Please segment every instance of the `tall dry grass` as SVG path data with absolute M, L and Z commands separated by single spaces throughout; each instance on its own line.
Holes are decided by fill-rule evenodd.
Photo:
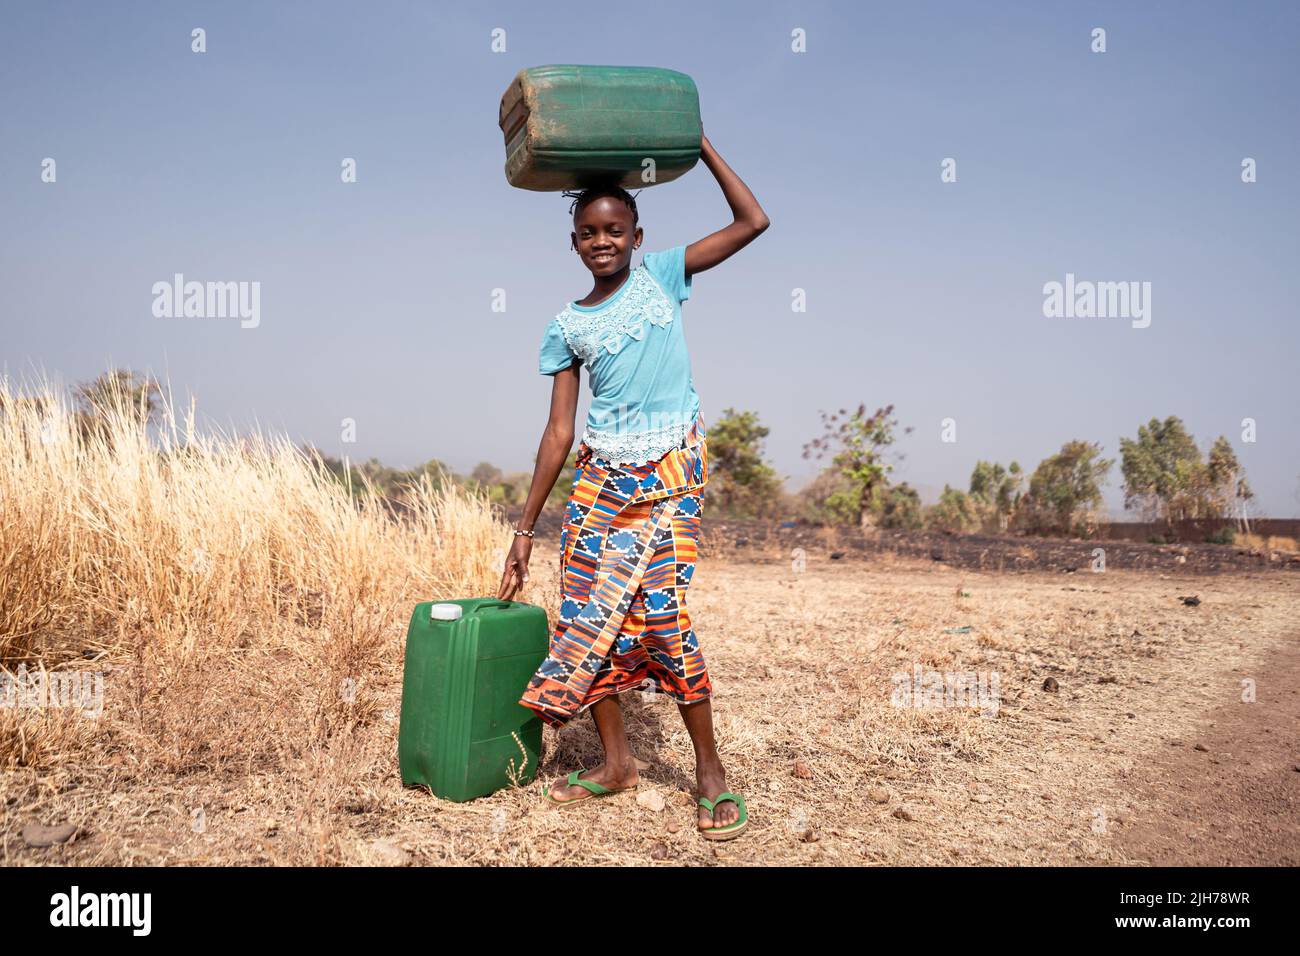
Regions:
M 57 709 L 0 707 L 0 770 L 66 771 L 91 742 L 99 759 L 121 761 L 112 772 L 129 775 L 286 768 L 295 762 L 338 763 L 356 726 L 376 719 L 377 695 L 366 692 L 370 681 L 395 675 L 408 616 L 414 601 L 494 593 L 510 530 L 485 501 L 449 481 L 412 487 L 397 514 L 369 484 L 355 496 L 316 461 L 277 434 L 238 435 L 199 426 L 193 401 L 182 412 L 168 394 L 152 424 L 121 388 L 102 403 L 89 427 L 66 396 L 42 381 L 25 387 L 0 380 L 0 668 L 106 671 L 106 705 L 114 720 L 84 720 Z

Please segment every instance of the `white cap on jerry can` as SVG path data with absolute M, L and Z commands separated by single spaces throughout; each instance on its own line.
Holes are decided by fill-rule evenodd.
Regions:
M 460 619 L 463 615 L 463 609 L 460 605 L 451 603 L 433 603 L 430 609 L 430 616 L 431 620 L 453 621 Z

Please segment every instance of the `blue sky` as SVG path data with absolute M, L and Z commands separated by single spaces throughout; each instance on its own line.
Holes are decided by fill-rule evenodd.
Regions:
M 1265 514 L 1300 516 L 1300 407 L 1296 389 L 1300 102 L 1300 8 L 1290 3 L 660 3 L 596 17 L 590 4 L 92 3 L 11 4 L 0 40 L 0 366 L 15 377 L 40 369 L 64 383 L 92 378 L 111 363 L 166 376 L 218 424 L 270 426 L 331 452 L 407 466 L 436 456 L 465 471 L 480 461 L 528 471 L 547 415 L 551 382 L 536 371 L 541 331 L 564 302 L 587 293 L 591 278 L 568 248 L 568 200 L 507 185 L 497 102 L 519 68 L 549 63 L 610 63 L 672 67 L 695 78 L 708 137 L 764 204 L 773 227 L 734 259 L 696 277 L 683 319 L 706 423 L 727 407 L 755 410 L 772 430 L 766 452 L 793 490 L 816 470 L 800 450 L 819 431 L 819 410 L 893 403 L 908 435 L 896 476 L 932 493 L 946 482 L 964 487 L 977 458 L 1034 464 L 1074 437 L 1099 442 L 1108 456 L 1148 418 L 1180 415 L 1205 448 L 1221 432 L 1233 440 Z M 702 164 L 681 179 L 644 190 L 638 198 L 647 251 L 690 242 L 726 224 L 729 210 Z M 152 286 L 180 271 L 189 279 L 261 282 L 261 324 L 154 317 Z M 1151 282 L 1151 326 L 1136 330 L 1126 318 L 1044 318 L 1043 283 L 1078 279 Z M 340 183 L 342 158 L 357 159 L 358 183 Z M 192 28 L 206 30 L 207 53 L 190 52 Z M 1256 159 L 1258 182 L 1241 182 L 1242 158 Z M 956 159 L 957 182 L 940 182 L 940 161 Z M 1093 28 L 1106 29 L 1106 53 L 1090 52 Z M 807 313 L 790 311 L 794 288 L 807 290 Z M 807 53 L 790 51 L 794 28 L 807 31 Z M 44 158 L 56 159 L 57 182 L 40 181 Z M 492 53 L 491 32 L 506 29 L 507 52 Z M 342 442 L 342 419 L 356 420 L 356 442 Z M 1242 419 L 1256 420 L 1256 442 L 1242 442 Z M 490 309 L 496 288 L 507 290 L 507 312 Z M 956 442 L 940 440 L 945 418 L 956 420 Z M 1107 502 L 1121 502 L 1117 465 Z

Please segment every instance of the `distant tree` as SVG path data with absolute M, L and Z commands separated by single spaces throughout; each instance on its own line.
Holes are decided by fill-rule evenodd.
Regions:
M 485 496 L 490 503 L 505 506 L 513 506 L 524 503 L 531 482 L 531 473 L 516 473 L 508 476 L 498 467 L 488 462 L 480 462 L 471 472 L 468 478 L 459 480 L 466 489 Z
M 1184 513 L 1193 496 L 1189 497 L 1201 466 L 1201 456 L 1193 439 L 1179 418 L 1170 415 L 1163 423 L 1153 417 L 1147 425 L 1139 426 L 1136 440 L 1121 437 L 1120 446 L 1125 496 L 1125 508 L 1138 511 L 1145 520 L 1156 520 L 1163 517 L 1169 522 L 1188 515 Z
M 439 489 L 446 483 L 458 481 L 459 477 L 446 463 L 439 459 L 433 458 L 415 467 L 409 474 L 411 480 L 418 480 L 423 476 L 427 476 L 433 489 Z
M 1058 453 L 1042 461 L 1030 477 L 1028 491 L 1022 499 L 1021 515 L 1027 528 L 1032 531 L 1066 533 L 1089 530 L 1095 513 L 1103 504 L 1101 486 L 1114 461 L 1100 458 L 1101 446 L 1075 439 L 1064 444 Z
M 364 491 L 365 483 L 368 479 L 379 494 L 390 499 L 400 499 L 427 474 L 432 488 L 439 491 L 446 483 L 458 481 L 457 477 L 440 460 L 432 459 L 414 469 L 403 470 L 384 465 L 379 459 L 372 457 L 361 463 L 353 463 L 326 454 L 311 446 L 306 446 L 303 451 L 310 457 L 317 459 L 323 467 L 342 483 L 350 485 L 353 497 L 359 497 Z
M 53 396 L 47 395 L 34 395 L 30 396 L 6 394 L 4 390 L 0 390 L 0 416 L 12 416 L 16 418 L 26 413 L 31 413 L 43 420 L 54 404 Z
M 945 484 L 943 491 L 938 502 L 925 512 L 925 523 L 927 527 L 936 530 L 958 533 L 973 531 L 981 526 L 981 517 L 975 501 L 966 493 Z
M 732 408 L 728 408 L 708 426 L 709 478 L 706 495 L 712 500 L 715 513 L 735 517 L 764 517 L 772 515 L 780 505 L 781 483 L 776 471 L 763 460 L 762 444 L 771 430 L 759 422 L 757 413 L 750 411 L 739 412 Z
M 503 475 L 502 470 L 488 462 L 481 462 L 471 471 L 470 478 L 482 486 L 491 486 L 501 482 Z
M 376 457 L 371 457 L 366 460 L 352 466 L 354 475 L 368 479 L 378 491 L 386 497 L 392 497 L 401 491 L 403 487 L 411 482 L 414 477 L 414 473 L 393 468 L 385 465 Z M 361 481 L 354 481 L 354 485 L 360 487 Z
M 1240 464 L 1228 439 L 1221 435 L 1215 441 L 1208 456 L 1207 471 L 1210 493 L 1221 516 L 1235 516 L 1243 530 L 1249 532 L 1248 505 L 1255 496 L 1247 481 L 1244 468 Z
M 527 472 L 517 472 L 503 477 L 494 488 L 494 499 L 505 505 L 514 506 L 524 504 L 531 485 L 531 474 Z
M 150 423 L 161 408 L 161 390 L 156 380 L 127 369 L 111 369 L 93 380 L 76 385 L 73 392 L 75 407 L 74 412 L 79 435 L 84 439 L 96 438 L 105 439 L 109 436 L 108 425 L 109 417 L 120 417 L 144 427 Z
M 1024 476 L 1018 463 L 1014 461 L 1006 468 L 999 464 L 981 461 L 976 463 L 970 478 L 969 493 L 979 516 L 981 526 L 989 530 L 1005 531 L 1010 523 L 1022 496 L 1021 488 Z
M 923 526 L 924 517 L 919 492 L 904 482 L 897 485 L 891 485 L 882 493 L 878 520 L 881 527 L 895 529 L 918 529 Z
M 82 383 L 74 387 L 74 396 L 78 409 L 89 415 L 100 414 L 114 410 L 120 410 L 148 420 L 159 410 L 161 392 L 156 380 L 127 369 L 111 369 L 89 382 Z
M 1253 496 L 1230 442 L 1222 435 L 1214 442 L 1206 460 L 1180 418 L 1171 415 L 1162 422 L 1154 418 L 1146 425 L 1139 427 L 1136 439 L 1122 438 L 1120 444 L 1126 508 L 1138 511 L 1145 520 L 1164 520 L 1170 527 L 1179 520 L 1223 517 L 1236 513 L 1244 515 L 1245 505 Z
M 886 458 L 888 447 L 895 442 L 896 419 L 892 417 L 894 406 L 889 405 L 868 416 L 864 403 L 851 413 L 843 408 L 832 414 L 820 413 L 826 433 L 804 445 L 803 457 L 832 455 L 832 465 L 846 481 L 844 492 L 837 492 L 833 507 L 851 511 L 857 524 L 865 528 L 874 523 L 880 513 L 881 497 L 888 485 L 893 466 Z M 912 431 L 911 426 L 904 429 L 904 435 Z
M 849 483 L 837 469 L 831 466 L 824 469 L 795 494 L 795 508 L 800 517 L 813 523 L 830 524 L 858 523 L 857 498 L 852 492 Z

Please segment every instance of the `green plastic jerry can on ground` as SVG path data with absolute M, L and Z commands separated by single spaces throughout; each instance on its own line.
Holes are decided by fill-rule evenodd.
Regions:
M 398 747 L 400 773 L 403 786 L 426 785 L 439 797 L 460 803 L 515 784 L 525 785 L 535 779 L 542 742 L 542 720 L 518 701 L 547 653 L 550 638 L 545 610 L 527 603 L 480 598 L 417 604 L 409 624 L 406 646 Z
M 549 65 L 521 70 L 501 98 L 499 123 L 505 137 L 507 181 L 514 186 L 539 192 L 582 188 L 595 182 L 612 179 L 628 189 L 672 181 L 690 170 L 699 160 L 702 130 L 697 86 L 689 75 L 668 69 L 629 66 Z M 648 181 L 643 177 L 647 157 L 654 160 L 654 178 Z

